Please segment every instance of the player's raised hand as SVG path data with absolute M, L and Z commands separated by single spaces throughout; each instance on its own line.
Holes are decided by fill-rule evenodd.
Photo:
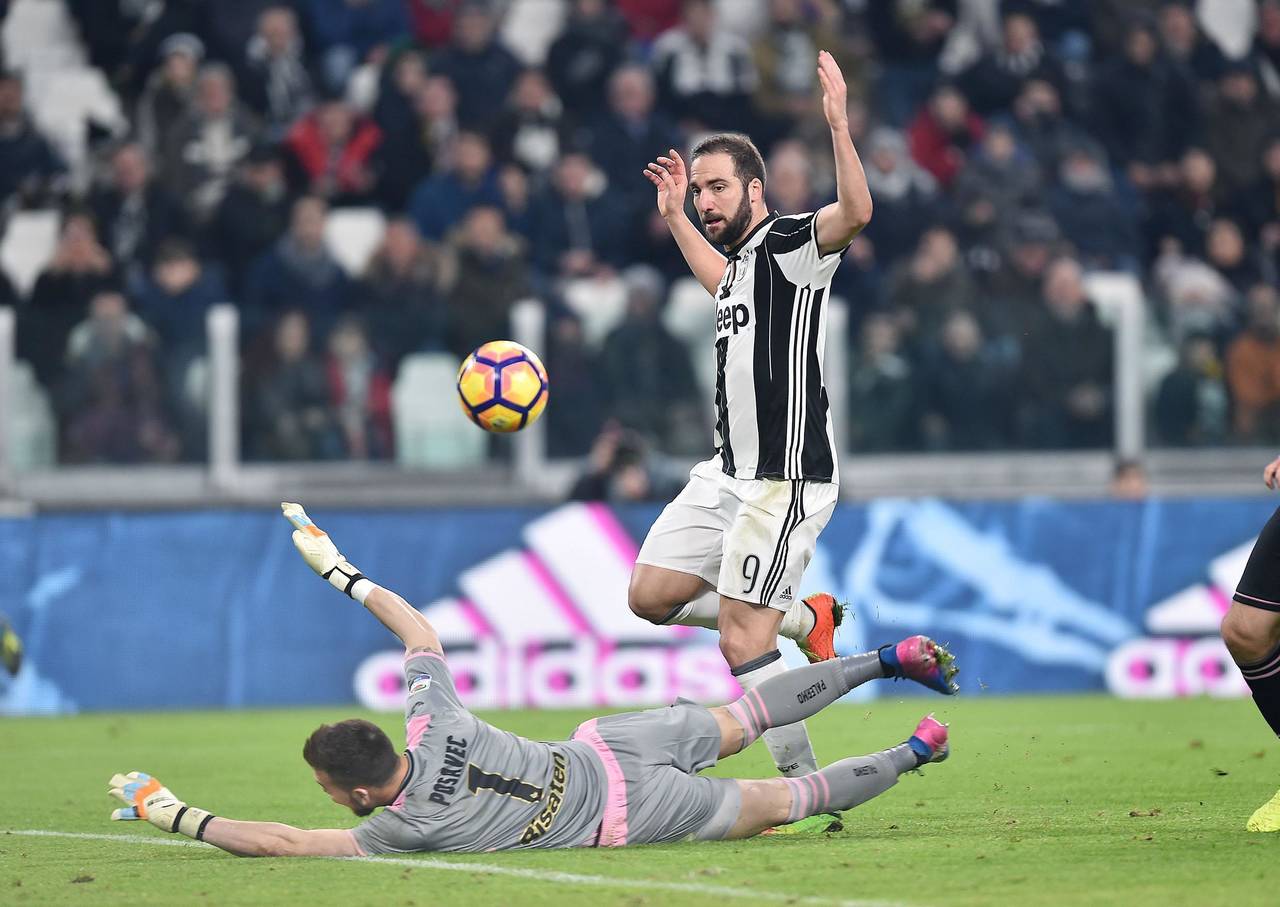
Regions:
M 1274 490 L 1280 486 L 1280 457 L 1278 457 L 1264 468 L 1264 481 L 1268 489 Z
M 818 56 L 817 75 L 823 91 L 823 111 L 829 125 L 833 130 L 838 129 L 848 130 L 847 87 L 841 70 L 835 59 L 828 51 L 822 50 Z
M 300 504 L 282 501 L 281 506 L 283 514 L 295 528 L 292 534 L 293 544 L 311 569 L 345 594 L 350 595 L 355 582 L 364 577 L 338 550 L 328 535 L 312 522 Z
M 673 217 L 683 212 L 686 193 L 688 188 L 688 175 L 682 158 L 674 148 L 668 151 L 668 156 L 659 156 L 656 161 L 649 163 L 643 175 L 657 188 L 657 207 L 660 214 L 665 218 Z

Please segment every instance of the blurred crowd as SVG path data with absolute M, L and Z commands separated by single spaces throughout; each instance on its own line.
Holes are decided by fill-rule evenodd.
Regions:
M 515 0 L 66 0 L 93 64 L 104 72 L 129 113 L 129 127 L 93 135 L 91 185 L 71 192 L 65 164 L 27 111 L 21 73 L 0 74 L 0 203 L 5 213 L 55 205 L 63 211 L 57 251 L 26 298 L 0 284 L 0 299 L 18 311 L 18 350 L 54 401 L 63 462 L 163 461 L 204 457 L 205 312 L 220 301 L 237 306 L 242 330 L 244 455 L 259 459 L 389 458 L 395 453 L 391 391 L 404 356 L 437 350 L 460 357 L 481 342 L 508 334 L 511 304 L 531 296 L 548 303 L 549 441 L 553 455 L 587 455 L 609 494 L 634 497 L 643 449 L 690 455 L 709 449 L 710 421 L 695 374 L 698 356 L 663 325 L 671 283 L 688 274 L 640 172 L 654 155 L 720 128 L 751 133 L 767 157 L 769 203 L 782 212 L 811 210 L 834 197 L 829 146 L 814 69 L 818 48 L 832 49 L 850 84 L 850 120 L 876 205 L 873 221 L 845 256 L 833 291 L 850 305 L 848 426 L 853 452 L 1103 447 L 1113 439 L 1113 329 L 1086 290 L 1089 271 L 1124 270 L 1140 280 L 1148 298 L 1152 432 L 1160 445 L 1280 442 L 1280 0 L 1196 3 L 1169 0 L 566 0 L 558 32 L 534 48 L 501 27 Z M 328 212 L 353 205 L 382 208 L 388 225 L 363 274 L 348 274 L 324 241 Z M 621 280 L 627 309 L 608 335 L 593 343 L 561 295 L 568 281 Z

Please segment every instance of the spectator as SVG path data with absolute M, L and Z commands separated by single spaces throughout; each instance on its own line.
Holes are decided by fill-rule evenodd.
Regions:
M 496 18 L 485 3 L 471 2 L 463 5 L 455 22 L 452 43 L 433 58 L 433 70 L 451 80 L 458 94 L 458 111 L 463 126 L 483 131 L 491 128 L 501 108 L 501 102 L 509 96 L 521 69 L 519 62 L 496 38 Z
M 1027 440 L 1035 447 L 1053 449 L 1106 447 L 1111 443 L 1112 379 L 1113 346 L 1110 330 L 1100 323 L 1093 303 L 1085 296 L 1080 265 L 1070 258 L 1061 258 L 1050 265 L 1045 274 L 1043 318 L 1027 339 L 1023 376 L 1030 405 Z
M 966 98 L 953 86 L 944 84 L 935 90 L 909 126 L 908 135 L 912 157 L 944 187 L 949 187 L 963 166 L 970 149 L 981 139 L 984 129 L 983 121 L 970 110 Z
M 1235 200 L 1234 209 L 1250 234 L 1259 238 L 1264 251 L 1273 251 L 1280 243 L 1280 133 L 1269 138 L 1262 152 L 1260 164 L 1261 175 L 1257 182 L 1239 194 Z
M 453 144 L 451 160 L 448 169 L 438 172 L 424 180 L 413 192 L 409 200 L 408 209 L 424 238 L 438 242 L 476 206 L 487 205 L 502 208 L 503 200 L 497 172 L 493 167 L 489 142 L 481 134 L 465 131 L 459 133 Z
M 470 0 L 407 0 L 408 11 L 412 24 L 413 35 L 418 44 L 433 50 L 444 46 L 452 34 L 459 9 Z
M 329 349 L 326 367 L 332 411 L 344 443 L 343 458 L 357 460 L 388 459 L 394 451 L 391 412 L 391 377 L 379 360 L 362 325 L 354 319 L 343 319 L 329 336 Z
M 510 307 L 529 292 L 528 271 L 521 242 L 506 229 L 502 212 L 497 206 L 478 205 L 468 212 L 462 226 L 447 248 L 442 283 L 448 304 L 454 336 L 454 352 L 462 356 L 485 342 L 510 334 Z
M 1230 344 L 1227 354 L 1227 378 L 1234 404 L 1234 427 L 1237 441 L 1273 445 L 1280 440 L 1280 300 L 1274 287 L 1260 284 L 1250 290 L 1248 296 L 1248 321 L 1244 331 Z
M 839 33 L 839 8 L 834 4 L 819 4 L 807 7 L 799 0 L 770 0 L 768 21 L 752 47 L 754 64 L 759 75 L 754 101 L 756 109 L 767 122 L 763 139 L 766 145 L 770 134 L 787 135 L 802 120 L 820 119 L 820 105 L 814 100 L 822 95 L 816 77 L 817 56 L 820 49 L 830 49 L 837 57 L 852 93 L 860 94 L 859 60 L 841 52 L 844 45 Z
M 1002 42 L 999 48 L 982 56 L 959 77 L 959 84 L 976 112 L 983 117 L 1009 110 L 1027 83 L 1032 80 L 1047 82 L 1060 92 L 1067 82 L 1061 67 L 1042 42 L 1036 20 L 1027 12 L 1013 6 L 1002 15 Z
M 168 425 L 163 410 L 164 388 L 153 360 L 151 344 L 144 324 L 129 312 L 125 297 L 117 291 L 105 290 L 94 295 L 88 307 L 88 318 L 73 329 L 67 343 L 67 372 L 61 387 L 59 410 L 64 461 L 75 463 L 130 463 L 168 461 L 178 457 L 178 440 Z
M 139 139 L 152 156 L 161 153 L 166 146 L 168 135 L 186 115 L 195 98 L 196 93 L 197 71 L 204 58 L 205 46 L 197 36 L 187 33 L 178 33 L 168 37 L 159 47 L 160 66 L 148 78 L 137 107 L 135 122 Z
M 1041 194 L 1041 175 L 1037 165 L 1029 153 L 1019 147 L 1011 127 L 1005 122 L 994 122 L 989 126 L 976 150 L 970 157 L 956 179 L 955 192 L 959 197 L 981 191 L 989 195 L 994 205 L 997 217 L 1002 221 L 1011 219 L 1022 210 L 1038 206 Z
M 1164 171 L 1194 142 L 1199 130 L 1199 110 L 1193 85 L 1180 71 L 1159 56 L 1158 40 L 1153 27 L 1146 20 L 1136 19 L 1125 30 L 1122 57 L 1108 61 L 1097 68 L 1093 89 L 1094 132 L 1113 163 L 1126 169 L 1130 179 L 1139 189 L 1148 190 L 1167 181 Z
M 959 255 L 955 236 L 946 227 L 934 226 L 924 233 L 914 254 L 896 266 L 889 278 L 888 301 L 897 312 L 914 345 L 926 345 L 939 335 L 941 327 L 953 309 L 971 307 L 975 300 L 975 289 Z
M 1256 65 L 1261 88 L 1272 101 L 1280 101 L 1280 0 L 1262 0 L 1258 5 L 1258 18 L 1257 29 L 1253 42 L 1251 56 Z
M 1009 416 L 1011 399 L 1009 377 L 999 363 L 988 356 L 978 319 L 968 310 L 958 309 L 950 314 L 943 326 L 938 350 L 929 358 L 925 373 L 921 405 L 923 409 L 922 432 L 925 446 L 937 450 L 990 450 L 1005 448 L 1010 440 Z
M 289 131 L 285 144 L 291 183 L 298 191 L 324 198 L 332 204 L 357 204 L 369 201 L 377 181 L 375 154 L 382 139 L 382 133 L 370 118 L 360 115 L 343 99 L 330 97 L 321 102 L 311 113 L 298 120 Z
M 167 359 L 188 362 L 205 349 L 205 318 L 212 305 L 228 301 L 229 297 L 218 266 L 206 266 L 199 260 L 193 247 L 185 240 L 173 238 L 161 242 L 149 273 L 140 276 L 132 282 L 132 293 L 137 302 L 138 314 L 157 332 Z
M 1179 162 L 1176 181 L 1170 189 L 1152 194 L 1144 227 L 1146 256 L 1149 261 L 1171 248 L 1184 254 L 1196 256 L 1203 255 L 1209 225 L 1217 215 L 1221 191 L 1217 178 L 1217 166 L 1207 152 L 1199 148 L 1189 148 Z
M 257 460 L 288 461 L 333 459 L 342 453 L 342 440 L 329 405 L 330 393 L 324 364 L 311 350 L 311 324 L 304 313 L 293 309 L 280 315 L 267 339 L 270 344 L 246 363 L 242 392 L 247 458 Z
M 39 131 L 25 110 L 23 79 L 20 74 L 11 71 L 0 73 L 0 206 L 6 208 L 48 205 L 61 194 L 66 174 L 66 166 L 50 143 Z
M 922 0 L 918 2 L 891 1 L 867 3 L 867 20 L 873 42 L 885 68 L 879 82 L 879 105 L 890 125 L 901 128 L 919 107 L 932 89 L 938 74 L 938 59 L 956 21 L 959 3 L 955 0 Z
M 655 91 L 653 78 L 646 67 L 636 64 L 622 65 L 614 72 L 609 84 L 609 112 L 590 128 L 587 151 L 605 172 L 610 185 L 627 207 L 637 210 L 652 208 L 652 188 L 640 175 L 655 153 L 677 146 L 680 142 L 675 126 L 655 109 Z
M 580 322 L 572 315 L 562 314 L 552 320 L 549 331 L 546 364 L 549 375 L 553 375 L 555 404 L 549 406 L 546 415 L 548 456 L 555 458 L 584 456 L 591 449 L 604 420 L 607 388 L 601 377 L 601 366 L 596 356 L 586 347 Z
M 625 257 L 622 229 L 615 206 L 607 201 L 603 194 L 603 178 L 584 154 L 571 153 L 562 157 L 556 167 L 553 183 L 536 202 L 532 216 L 532 261 L 542 274 L 554 278 L 598 276 L 622 265 Z
M 1114 465 L 1112 478 L 1109 487 L 1109 493 L 1112 498 L 1123 500 L 1138 501 L 1147 497 L 1149 489 L 1146 472 L 1141 462 L 1136 460 L 1118 459 Z
M 849 434 L 852 449 L 861 453 L 872 453 L 912 449 L 916 441 L 915 422 L 917 413 L 916 384 L 912 364 L 902 352 L 900 332 L 892 317 L 874 313 L 865 320 L 861 336 L 860 354 L 850 358 L 854 365 L 849 384 L 850 413 Z
M 1022 343 L 1034 323 L 1041 304 L 1041 290 L 1046 270 L 1060 241 L 1060 232 L 1053 218 L 1044 212 L 1035 211 L 1022 213 L 1014 220 L 1007 249 L 1003 250 L 1000 267 L 990 278 L 987 292 L 983 293 L 975 307 L 983 332 L 989 339 L 989 344 L 1002 350 L 1007 360 L 1016 364 L 1020 358 Z
M 1206 116 L 1207 149 L 1217 165 L 1225 198 L 1252 185 L 1260 176 L 1259 163 L 1266 140 L 1275 132 L 1280 121 L 1280 108 L 1260 93 L 1254 71 L 1245 62 L 1235 62 L 1226 67 L 1217 84 L 1217 93 L 1209 103 Z
M 1255 283 L 1261 282 L 1262 276 L 1256 260 L 1248 248 L 1238 223 L 1228 218 L 1218 218 L 1211 223 L 1206 244 L 1207 262 L 1243 297 Z
M 231 286 L 239 291 L 254 261 L 266 252 L 287 229 L 291 204 L 280 158 L 273 149 L 258 145 L 241 163 L 237 177 L 219 206 L 210 229 L 211 243 L 217 256 L 224 264 L 229 274 Z
M 439 270 L 439 254 L 423 242 L 412 220 L 404 216 L 389 221 L 381 246 L 372 257 L 356 294 L 360 304 L 360 312 L 375 350 L 394 373 L 404 355 L 415 352 L 443 350 L 448 344 L 446 305 L 438 292 Z
M 245 102 L 264 123 L 267 138 L 272 141 L 280 141 L 294 122 L 307 112 L 313 102 L 313 84 L 305 61 L 303 44 L 294 10 L 290 6 L 280 5 L 267 8 L 258 17 L 257 28 L 245 51 Z
M 864 162 L 868 184 L 878 212 L 863 234 L 874 243 L 878 256 L 884 263 L 891 263 L 910 253 L 927 227 L 939 218 L 941 206 L 937 181 L 908 154 L 906 140 L 900 132 L 882 127 L 871 133 Z
M 767 167 L 768 181 L 766 192 L 769 207 L 788 214 L 815 211 L 819 206 L 813 188 L 813 166 L 808 152 L 804 144 L 796 140 L 787 140 L 776 145 L 769 157 Z
M 101 69 L 111 85 L 122 94 L 129 96 L 135 95 L 149 71 L 151 61 L 156 59 L 158 47 L 170 36 L 195 30 L 198 22 L 194 8 L 196 4 L 184 2 L 150 3 L 125 0 L 68 0 L 65 4 L 75 19 L 80 37 L 87 47 L 90 64 Z M 2 19 L 10 4 L 5 2 L 0 12 Z
M 660 274 L 648 266 L 638 265 L 628 269 L 622 276 L 627 288 L 627 311 L 623 321 L 605 338 L 601 359 L 611 402 L 611 409 L 623 424 L 654 440 L 662 450 L 690 453 L 704 445 L 689 443 L 690 435 L 697 436 L 701 410 L 697 383 L 688 348 L 665 328 L 660 319 L 662 303 L 665 297 L 665 284 Z
M 635 433 L 612 423 L 605 426 L 592 445 L 586 471 L 575 481 L 568 499 L 591 501 L 597 500 L 625 503 L 667 500 L 670 491 L 653 474 L 644 440 Z
M 1178 364 L 1160 383 L 1154 408 L 1154 423 L 1161 443 L 1173 446 L 1193 446 L 1222 443 L 1227 440 L 1229 403 L 1224 377 L 1224 368 L 1212 338 L 1203 334 L 1192 334 L 1183 339 Z
M 750 131 L 751 97 L 757 86 L 757 77 L 748 45 L 732 32 L 718 25 L 711 0 L 683 0 L 680 25 L 664 33 L 654 44 L 652 64 L 664 103 L 689 130 L 727 128 Z
M 429 75 L 425 56 L 415 48 L 405 48 L 395 53 L 382 70 L 377 98 L 372 113 L 374 120 L 385 135 L 390 136 L 418 130 L 421 126 L 416 109 L 417 96 L 424 86 Z
M 304 306 L 310 324 L 321 334 L 328 328 L 346 306 L 349 287 L 346 275 L 325 244 L 324 230 L 328 207 L 324 200 L 314 196 L 304 196 L 292 204 L 289 231 L 254 264 L 249 274 L 244 295 L 244 317 L 248 334 L 270 318 L 293 307 Z
M 627 29 L 626 22 L 607 0 L 573 0 L 567 22 L 548 50 L 546 70 L 555 92 L 567 108 L 587 122 L 604 113 L 607 89 L 613 71 L 625 56 Z
M 1045 80 L 1033 79 L 1023 83 L 1022 90 L 1012 104 L 1017 134 L 1021 142 L 1031 153 L 1039 165 L 1041 173 L 1056 174 L 1067 151 L 1088 141 L 1087 133 L 1064 115 L 1060 93 L 1057 87 Z
M 151 163 L 144 147 L 139 142 L 129 141 L 120 145 L 110 154 L 110 182 L 91 193 L 90 206 L 101 229 L 104 243 L 122 269 L 128 270 L 149 265 L 160 242 L 167 237 L 181 236 L 187 231 L 180 202 L 152 176 Z
M 163 157 L 169 188 L 178 196 L 187 200 L 189 211 L 201 224 L 213 213 L 223 196 L 236 166 L 250 150 L 256 137 L 254 127 L 236 98 L 234 79 L 230 69 L 222 64 L 207 64 L 200 72 L 194 104 L 189 113 L 169 131 Z
M 100 293 L 119 288 L 120 280 L 110 255 L 98 240 L 96 226 L 87 211 L 73 210 L 65 216 L 58 243 L 51 260 L 34 285 L 28 305 L 20 315 L 19 354 L 31 364 L 38 378 L 48 387 L 55 387 L 61 374 L 63 358 L 71 330 L 87 316 L 90 300 Z
M 325 79 L 330 90 L 342 89 L 355 69 L 363 63 L 382 64 L 389 48 L 410 35 L 410 22 L 403 0 L 305 0 L 306 16 L 315 51 L 323 62 Z
M 1136 269 L 1139 250 L 1136 225 L 1131 212 L 1131 206 L 1117 196 L 1100 148 L 1085 144 L 1070 151 L 1063 160 L 1058 175 L 1059 183 L 1050 193 L 1049 208 L 1066 238 L 1071 242 L 1087 266 L 1100 268 Z
M 648 46 L 654 39 L 678 25 L 682 6 L 682 0 L 614 0 L 614 4 L 628 23 L 631 39 Z
M 563 106 L 553 92 L 544 74 L 539 69 L 526 69 L 519 76 L 504 111 L 494 127 L 494 151 L 500 161 L 513 162 L 540 179 L 551 170 L 568 144 L 569 136 Z
M 298 0 L 224 0 L 224 2 L 198 4 L 202 14 L 195 30 L 209 43 L 209 55 L 212 59 L 232 61 L 240 61 L 248 44 L 256 32 L 262 13 L 270 8 L 285 5 L 300 7 Z M 96 3 L 100 0 L 89 0 Z
M 1199 258 L 1182 255 L 1175 246 L 1170 246 L 1156 261 L 1151 269 L 1152 283 L 1164 305 L 1164 314 L 1170 335 L 1177 343 L 1192 333 L 1207 333 L 1214 336 L 1224 336 L 1236 325 L 1239 297 L 1232 285 L 1220 274 Z
M 424 174 L 447 169 L 451 163 L 451 152 L 460 136 L 457 117 L 457 98 L 452 83 L 446 78 L 439 76 L 424 76 L 421 83 L 417 83 L 413 63 L 397 66 L 396 73 L 406 73 L 404 90 L 411 92 L 408 101 L 412 106 L 411 119 L 399 127 L 383 126 L 385 138 L 382 144 L 380 196 L 382 203 L 394 212 L 403 209 L 415 187 L 422 182 Z
M 1159 28 L 1165 51 L 1173 62 L 1184 70 L 1195 81 L 1202 83 L 1217 81 L 1227 62 L 1221 50 L 1199 26 L 1191 0 L 1165 0 L 1159 12 Z

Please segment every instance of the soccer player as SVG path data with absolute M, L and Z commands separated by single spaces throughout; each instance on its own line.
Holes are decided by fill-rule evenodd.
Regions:
M 11 676 L 17 677 L 22 663 L 23 649 L 20 638 L 13 629 L 5 615 L 0 614 L 0 662 Z
M 946 651 L 920 635 L 872 652 L 830 660 L 770 680 L 729 706 L 711 709 L 682 701 L 669 708 L 597 718 L 579 726 L 570 742 L 535 742 L 494 728 L 468 712 L 460 703 L 437 635 L 425 617 L 392 592 L 371 582 L 346 560 L 296 503 L 281 506 L 294 527 L 293 542 L 313 570 L 370 611 L 406 645 L 406 751 L 398 754 L 378 726 L 357 718 L 319 727 L 302 749 L 319 785 L 337 803 L 364 817 L 385 808 L 353 829 L 300 829 L 278 823 L 231 820 L 185 804 L 154 778 L 137 772 L 112 777 L 109 792 L 125 803 L 112 819 L 145 819 L 165 831 L 181 833 L 242 856 L 344 856 L 413 851 L 474 851 L 542 847 L 617 846 L 668 841 L 742 838 L 825 811 L 851 808 L 889 789 L 902 773 L 948 756 L 947 726 L 927 715 L 906 742 L 874 754 L 845 759 L 805 778 L 743 781 L 700 776 L 695 773 L 746 747 L 766 729 L 810 717 L 855 686 L 879 677 L 909 678 L 947 695 L 955 692 L 955 665 Z
M 721 650 L 738 682 L 748 691 L 786 671 L 776 644 L 779 635 L 795 640 L 812 663 L 835 657 L 833 636 L 843 610 L 831 595 L 822 593 L 797 601 L 800 581 L 838 498 L 838 459 L 822 371 L 829 287 L 843 252 L 871 218 L 872 202 L 861 162 L 850 138 L 844 78 L 834 58 L 824 50 L 817 61 L 823 108 L 832 135 L 838 198 L 815 213 L 780 216 L 765 208 L 765 165 L 755 145 L 744 135 L 719 133 L 694 146 L 688 168 L 675 148 L 648 165 L 645 175 L 657 189 L 657 204 L 692 272 L 716 301 L 716 456 L 693 467 L 688 483 L 652 526 L 638 556 L 628 592 L 632 612 L 654 623 L 696 625 L 719 629 Z M 817 771 L 817 762 L 802 722 L 769 730 L 764 739 L 782 775 L 796 778 Z M 706 236 L 684 212 L 688 189 Z
M 1280 736 L 1280 508 L 1263 528 L 1251 553 L 1229 609 L 1221 624 L 1221 636 L 1250 689 L 1256 706 L 1274 733 Z M 1257 832 L 1280 832 L 1280 792 L 1256 810 L 1246 824 L 1247 830 Z M 1264 470 L 1264 482 L 1269 489 L 1280 487 L 1280 458 L 1276 458 Z

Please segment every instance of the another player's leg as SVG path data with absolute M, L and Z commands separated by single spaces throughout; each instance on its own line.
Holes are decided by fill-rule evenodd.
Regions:
M 16 676 L 21 668 L 23 649 L 20 639 L 5 616 L 0 613 L 0 662 L 11 676 Z
M 749 838 L 771 828 L 801 821 L 806 818 L 851 809 L 883 793 L 895 784 L 900 775 L 927 763 L 943 761 L 949 755 L 948 728 L 930 715 L 920 721 L 912 735 L 901 744 L 874 754 L 843 759 L 808 776 L 754 781 L 739 781 L 741 804 L 737 819 L 725 839 Z
M 1269 520 L 1256 542 L 1234 597 L 1234 601 L 1221 626 L 1222 638 L 1250 688 L 1257 708 L 1274 733 L 1280 736 L 1280 509 Z M 1249 831 L 1280 831 L 1280 792 L 1257 810 L 1246 824 Z

